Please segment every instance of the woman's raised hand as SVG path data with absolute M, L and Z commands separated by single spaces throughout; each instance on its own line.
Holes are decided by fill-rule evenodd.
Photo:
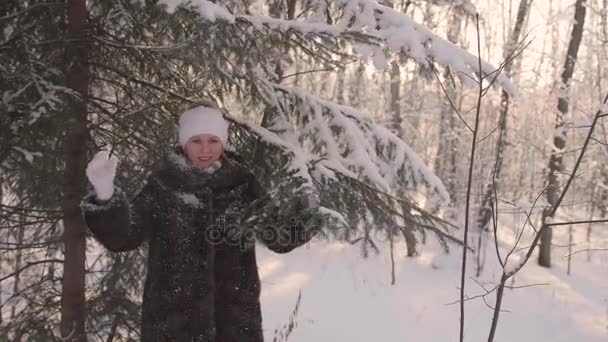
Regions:
M 106 150 L 100 150 L 87 165 L 86 174 L 96 193 L 98 199 L 103 200 L 107 200 L 112 197 L 114 190 L 114 181 L 118 159 L 114 156 L 110 156 L 110 153 Z

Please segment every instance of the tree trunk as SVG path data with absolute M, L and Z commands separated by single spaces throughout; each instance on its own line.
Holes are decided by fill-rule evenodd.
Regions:
M 599 189 L 600 194 L 600 200 L 598 206 L 600 210 L 600 217 L 605 218 L 608 216 L 608 189 L 603 187 Z M 608 187 L 608 166 L 604 165 L 600 173 L 601 173 L 600 182 L 607 187 Z
M 589 214 L 588 215 L 588 220 L 592 222 L 594 214 L 595 208 L 595 196 L 596 188 L 595 184 L 591 184 L 590 199 L 590 204 L 588 210 Z M 587 261 L 589 262 L 591 258 L 591 253 L 589 249 L 591 249 L 591 241 L 592 227 L 592 223 L 590 222 L 587 226 L 586 237 L 586 241 L 588 249 L 586 254 L 587 256 Z
M 391 93 L 390 100 L 390 107 L 392 126 L 394 133 L 401 137 L 403 136 L 402 131 L 402 121 L 400 109 L 400 87 L 401 83 L 399 66 L 396 61 L 392 61 L 390 73 L 390 89 Z M 415 238 L 413 238 L 411 230 L 403 230 L 403 234 L 406 241 L 407 253 L 408 256 L 415 256 Z M 394 247 L 393 232 L 388 232 L 389 236 L 390 244 L 391 270 L 391 285 L 396 284 L 395 270 Z M 399 193 L 399 197 L 403 196 Z M 412 241 L 414 242 L 412 246 Z
M 435 170 L 445 184 L 453 203 L 458 203 L 456 188 L 457 171 L 458 131 L 459 122 L 450 103 L 446 100 L 441 114 L 438 150 L 435 163 Z M 451 17 L 447 37 L 450 42 L 457 44 L 461 31 L 461 26 L 462 22 L 460 14 L 456 14 Z M 460 102 L 461 93 L 453 82 L 446 83 L 446 93 L 457 107 Z M 447 71 L 444 78 L 449 79 Z
M 555 129 L 556 133 L 554 137 L 548 168 L 546 197 L 549 205 L 543 212 L 542 217 L 542 224 L 546 224 L 548 220 L 553 219 L 551 209 L 556 203 L 558 199 L 560 188 L 559 175 L 563 168 L 563 155 L 566 145 L 566 136 L 565 117 L 568 112 L 569 100 L 568 96 L 570 92 L 569 87 L 574 70 L 580 44 L 582 40 L 583 29 L 586 11 L 586 0 L 576 0 L 575 7 L 574 21 L 570 41 L 568 47 L 566 59 L 561 77 L 561 83 L 559 89 Z M 551 255 L 552 227 L 548 226 L 543 229 L 540 246 L 538 262 L 540 266 L 551 267 Z
M 348 104 L 353 107 L 358 108 L 364 103 L 364 93 L 363 91 L 365 75 L 364 74 L 364 63 L 359 63 L 355 67 L 352 74 L 352 79 L 349 83 L 347 90 L 348 100 Z M 344 88 L 344 81 L 341 77 L 342 83 L 340 89 Z M 345 90 L 341 90 L 342 94 Z
M 500 180 L 503 162 L 505 158 L 505 150 L 508 143 L 508 122 L 509 100 L 509 95 L 504 89 L 501 93 L 501 97 L 499 119 L 499 136 L 496 147 L 496 158 L 492 175 L 492 180 L 486 185 L 484 194 L 478 215 L 478 241 L 477 266 L 476 275 L 479 277 L 483 268 L 482 257 L 483 240 L 484 232 L 488 231 L 488 225 L 492 218 L 492 208 L 497 202 L 495 195 L 498 189 L 498 184 L 495 184 Z M 520 0 L 516 20 L 512 32 L 504 49 L 503 56 L 506 60 L 503 72 L 508 76 L 510 76 L 514 61 L 511 57 L 515 52 L 516 47 L 521 35 L 530 4 L 529 0 Z
M 393 234 L 389 232 L 390 253 L 391 267 L 391 285 L 395 285 L 396 284 L 395 267 L 394 248 L 394 243 Z
M 499 122 L 500 133 L 496 148 L 496 159 L 492 178 L 498 181 L 501 175 L 502 167 L 505 155 L 505 149 L 508 143 L 508 129 L 507 120 L 509 108 L 509 94 L 503 90 L 501 96 Z M 513 30 L 505 47 L 503 56 L 507 61 L 504 67 L 504 71 L 505 75 L 510 76 L 514 60 L 509 58 L 515 53 L 515 49 L 520 38 L 531 0 L 520 0 L 516 19 Z M 479 214 L 479 228 L 484 231 L 488 229 L 488 225 L 492 216 L 491 206 L 496 199 L 493 199 L 495 191 L 497 191 L 496 184 L 490 182 L 486 188 Z
M 572 256 L 573 236 L 573 227 L 574 226 L 570 225 L 568 231 L 569 236 L 568 249 L 567 269 L 567 275 L 571 275 L 571 264 Z
M 62 337 L 69 341 L 86 341 L 85 328 L 85 249 L 86 245 L 85 232 L 86 227 L 81 213 L 79 204 L 86 189 L 85 169 L 87 164 L 86 150 L 87 132 L 87 102 L 90 79 L 88 63 L 89 51 L 87 40 L 89 31 L 86 4 L 86 0 L 68 0 L 67 5 L 67 26 L 68 38 L 75 40 L 66 47 L 66 74 L 67 86 L 78 94 L 78 98 L 71 96 L 67 109 L 67 127 L 63 145 L 65 164 L 62 206 L 64 231 L 63 238 L 65 251 L 63 277 L 63 289 L 61 305 L 61 323 L 60 328 Z
M 2 207 L 3 201 L 3 180 L 1 176 L 0 178 L 0 207 Z M 3 318 L 3 313 L 2 306 L 0 306 L 0 326 L 2 325 L 3 321 L 2 316 Z M 2 283 L 0 280 L 0 305 L 2 302 L 2 292 L 3 294 L 2 287 Z M 0 226 L 4 226 L 4 217 L 0 215 Z M 0 259 L 0 265 L 4 264 L 3 263 L 3 261 L 1 257 Z M 0 257 L 2 256 L 1 254 Z
M 21 274 L 20 270 L 22 266 L 23 250 L 21 247 L 24 241 L 25 217 L 20 215 L 19 222 L 19 226 L 17 229 L 16 243 L 15 268 L 15 273 L 13 283 L 13 295 L 16 295 L 19 291 L 20 286 Z M 11 306 L 11 312 L 10 317 L 12 321 L 15 318 L 16 312 L 16 306 L 20 303 L 16 302 Z
M 396 61 L 392 61 L 391 65 L 390 76 L 390 88 L 391 92 L 390 103 L 390 110 L 391 114 L 392 128 L 396 134 L 401 138 L 403 133 L 400 103 L 401 98 L 400 91 L 401 82 L 400 71 L 399 66 Z
M 404 134 L 402 126 L 401 105 L 401 95 L 400 91 L 401 87 L 401 70 L 399 64 L 393 60 L 390 65 L 390 107 L 391 127 L 394 133 L 401 138 L 403 138 Z M 408 257 L 412 257 L 416 255 L 416 239 L 412 230 L 405 227 L 401 231 L 406 243 Z M 392 269 L 393 279 L 392 284 L 395 284 L 394 275 L 393 236 L 391 232 L 390 236 Z M 394 4 L 391 2 L 385 2 L 386 6 L 393 8 Z M 356 77 L 357 87 L 361 79 L 361 77 Z M 401 192 L 397 194 L 399 197 L 403 197 L 404 193 Z M 402 211 L 405 212 L 406 208 L 402 208 Z
M 334 96 L 335 100 L 338 104 L 343 105 L 345 104 L 344 97 L 344 75 L 345 71 L 343 72 L 338 72 L 336 76 L 336 85 L 334 91 Z M 322 97 L 322 94 L 318 94 L 321 95 Z
M 391 63 L 390 80 L 390 85 L 391 95 L 390 99 L 391 125 L 394 133 L 401 138 L 403 138 L 403 133 L 401 111 L 400 103 L 401 99 L 400 90 L 401 84 L 400 69 L 398 63 L 394 61 Z M 412 230 L 407 228 L 402 231 L 406 243 L 407 251 L 407 256 L 411 257 L 416 255 L 416 239 Z M 398 194 L 399 197 L 404 196 L 403 192 Z M 393 241 L 391 237 L 391 252 L 392 250 L 392 245 Z M 402 208 L 402 210 L 407 210 L 406 208 Z

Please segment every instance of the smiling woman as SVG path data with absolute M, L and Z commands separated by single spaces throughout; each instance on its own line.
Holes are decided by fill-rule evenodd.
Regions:
M 160 341 L 261 342 L 263 338 L 260 304 L 260 285 L 254 243 L 256 239 L 275 252 L 285 253 L 307 242 L 319 231 L 320 223 L 315 221 L 319 205 L 317 196 L 302 198 L 295 195 L 280 207 L 262 188 L 241 157 L 223 149 L 228 137 L 228 124 L 217 109 L 207 106 L 199 106 L 184 112 L 179 119 L 179 146 L 167 153 L 148 179 L 146 186 L 132 201 L 128 201 L 125 193 L 114 187 L 113 182 L 118 160 L 104 151 L 99 152 L 88 165 L 87 175 L 95 190 L 85 197 L 81 205 L 88 225 L 95 238 L 111 251 L 120 252 L 138 248 L 144 241 L 148 241 L 148 270 L 143 294 L 141 340 L 147 342 Z
M 195 166 L 202 169 L 206 169 L 207 168 L 220 158 L 223 152 L 223 145 L 221 141 L 217 136 L 209 134 L 201 134 L 193 137 L 188 141 L 184 149 L 189 161 Z
M 223 118 L 222 114 L 217 110 L 213 108 L 202 106 L 198 106 L 187 111 L 182 114 L 179 121 L 179 141 L 183 148 L 187 158 L 195 167 L 202 169 L 206 169 L 212 165 L 216 165 L 223 153 L 225 144 L 228 136 L 228 124 Z

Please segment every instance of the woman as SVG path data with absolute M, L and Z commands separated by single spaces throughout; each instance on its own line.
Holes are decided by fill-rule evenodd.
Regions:
M 128 251 L 139 247 L 144 241 L 148 242 L 148 270 L 143 296 L 141 341 L 202 341 L 233 342 L 263 341 L 262 321 L 259 298 L 260 282 L 257 270 L 254 242 L 256 237 L 275 252 L 285 253 L 309 241 L 319 229 L 312 223 L 315 216 L 306 214 L 314 211 L 318 206 L 317 196 L 295 199 L 293 208 L 285 212 L 284 206 L 275 210 L 260 223 L 261 214 L 251 215 L 253 205 L 268 208 L 268 202 L 255 178 L 236 156 L 223 151 L 228 135 L 228 125 L 219 111 L 211 107 L 199 106 L 182 113 L 179 123 L 179 147 L 168 153 L 158 167 L 150 176 L 143 190 L 129 203 L 125 194 L 112 185 L 118 159 L 101 150 L 87 167 L 87 175 L 95 190 L 83 199 L 82 207 L 86 222 L 96 239 L 112 252 Z M 256 230 L 250 227 L 257 221 Z

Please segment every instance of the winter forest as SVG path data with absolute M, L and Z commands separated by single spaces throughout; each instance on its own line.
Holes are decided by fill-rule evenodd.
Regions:
M 176 142 L 175 130 L 178 114 L 208 98 L 216 102 L 231 125 L 227 149 L 239 153 L 262 184 L 285 202 L 298 193 L 319 193 L 322 230 L 310 243 L 282 255 L 257 246 L 264 337 L 265 341 L 608 341 L 608 0 L 228 0 L 2 0 L 0 10 L 0 341 L 140 341 L 141 299 L 147 270 L 145 246 L 130 252 L 110 252 L 97 242 L 84 222 L 80 202 L 90 188 L 85 173 L 88 161 L 103 147 L 119 158 L 116 183 L 131 197 L 139 191 L 163 149 Z

